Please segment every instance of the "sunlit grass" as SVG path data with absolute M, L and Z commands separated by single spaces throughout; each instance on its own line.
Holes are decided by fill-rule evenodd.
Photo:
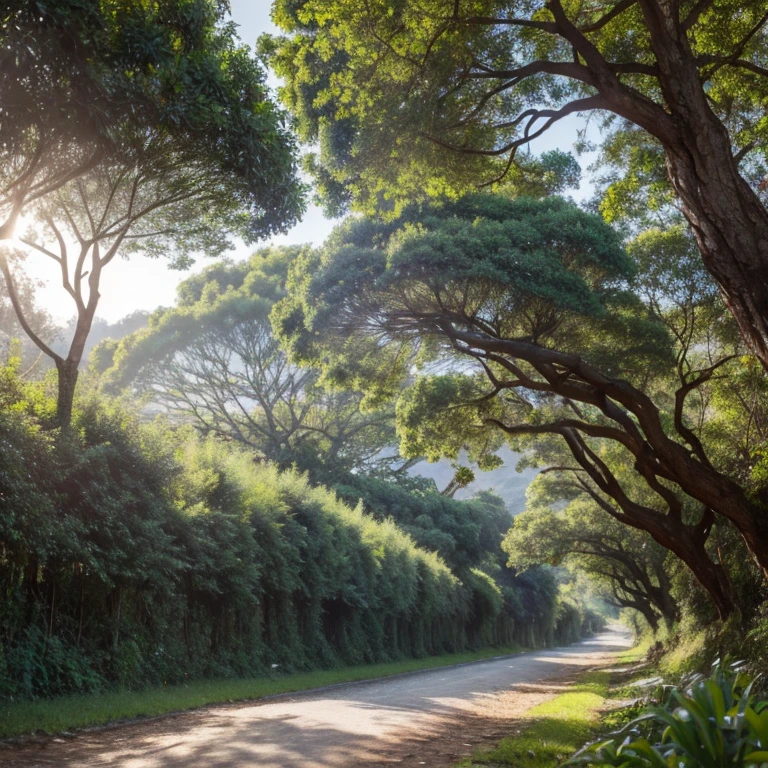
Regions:
M 700 669 L 705 660 L 707 648 L 707 633 L 702 629 L 692 626 L 681 632 L 672 647 L 668 648 L 659 662 L 659 671 L 665 679 L 672 681 L 677 680 L 686 673 Z
M 290 675 L 247 679 L 229 679 L 207 680 L 181 685 L 155 687 L 136 692 L 127 691 L 85 695 L 76 695 L 36 701 L 0 702 L 0 739 L 38 731 L 55 733 L 127 719 L 154 716 L 200 707 L 209 704 L 234 702 L 311 689 L 340 683 L 385 677 L 401 673 L 450 665 L 521 652 L 521 647 L 506 647 L 365 666 L 344 667 Z
M 513 765 L 519 768 L 551 768 L 569 757 L 592 738 L 600 721 L 600 710 L 608 694 L 610 673 L 605 670 L 585 674 L 569 691 L 530 710 L 527 716 L 532 722 L 520 732 L 502 740 L 495 749 L 478 754 L 462 764 L 465 768 L 476 765 Z
M 655 642 L 654 636 L 649 632 L 640 637 L 635 645 L 627 651 L 618 655 L 616 660 L 620 664 L 633 664 L 643 660 L 646 658 L 652 646 Z

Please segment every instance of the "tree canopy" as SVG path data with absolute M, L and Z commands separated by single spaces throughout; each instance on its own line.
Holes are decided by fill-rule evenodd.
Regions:
M 291 364 L 273 336 L 269 315 L 274 303 L 284 297 L 288 265 L 302 249 L 274 247 L 257 251 L 248 262 L 212 264 L 179 286 L 178 307 L 154 313 L 148 325 L 118 342 L 106 342 L 94 352 L 94 365 L 112 392 L 127 388 L 155 409 L 160 408 L 178 422 L 193 424 L 201 433 L 235 441 L 285 468 L 294 465 L 330 480 L 343 471 L 381 468 L 399 463 L 397 455 L 382 454 L 383 449 L 395 443 L 392 409 L 362 413 L 359 393 L 327 390 L 318 385 L 318 371 Z
M 111 11 L 92 9 L 106 25 L 88 45 L 127 45 L 138 53 L 133 68 L 115 71 L 121 59 L 105 62 L 105 88 L 113 86 L 119 99 L 136 98 L 136 115 L 128 107 L 123 122 L 103 104 L 104 132 L 88 140 L 101 142 L 88 166 L 50 184 L 48 191 L 14 198 L 36 220 L 37 228 L 19 239 L 37 257 L 50 259 L 57 264 L 63 289 L 72 297 L 78 320 L 68 352 L 61 356 L 27 323 L 19 300 L 13 305 L 28 337 L 55 362 L 59 375 L 58 421 L 65 426 L 70 420 L 78 369 L 100 297 L 99 288 L 102 271 L 117 256 L 136 252 L 169 258 L 172 267 L 188 267 L 195 253 L 218 255 L 231 246 L 231 235 L 249 241 L 279 231 L 294 222 L 303 209 L 302 189 L 296 178 L 293 140 L 283 125 L 283 114 L 270 100 L 263 70 L 236 38 L 231 24 L 225 24 L 221 7 L 211 2 L 183 3 L 186 10 L 177 21 L 170 7 L 119 5 Z M 0 265 L 8 291 L 14 300 L 14 276 L 2 249 Z M 46 29 L 57 22 L 50 14 L 64 13 L 64 3 L 38 20 Z M 125 25 L 113 31 L 119 42 L 102 37 L 112 24 L 121 25 L 125 14 Z M 92 63 L 86 64 L 87 77 L 96 77 Z M 37 151 L 23 144 L 22 150 L 33 155 Z M 22 28 L 23 15 L 13 23 Z M 22 153 L 20 162 L 33 161 Z M 129 45 L 132 29 L 137 39 Z M 31 114 L 41 112 L 31 104 Z
M 763 502 L 714 466 L 696 420 L 708 383 L 736 359 L 739 344 L 728 331 L 727 315 L 699 269 L 684 232 L 648 233 L 632 245 L 639 255 L 655 238 L 654 257 L 663 262 L 633 277 L 634 265 L 613 231 L 599 219 L 558 198 L 537 201 L 483 195 L 411 209 L 396 221 L 353 220 L 339 229 L 320 253 L 305 255 L 294 268 L 288 296 L 272 313 L 278 332 L 295 358 L 322 366 L 328 378 L 362 388 L 373 402 L 397 396 L 397 427 L 403 454 L 455 458 L 463 448 L 482 465 L 504 438 L 522 450 L 533 438 L 541 462 L 551 461 L 597 503 L 619 520 L 647 531 L 690 566 L 724 615 L 734 609 L 726 573 L 705 549 L 717 514 L 734 524 L 765 569 Z M 670 289 L 670 299 L 654 305 L 654 289 L 661 281 Z M 567 448 L 566 459 L 545 450 L 548 440 Z M 413 378 L 414 365 L 423 373 Z
M 230 190 L 249 217 L 248 227 L 253 237 L 278 231 L 294 221 L 302 209 L 301 190 L 294 173 L 294 144 L 281 112 L 270 100 L 263 70 L 235 38 L 233 25 L 227 21 L 227 5 L 217 0 L 175 0 L 161 4 L 90 0 L 59 0 L 55 2 L 6 2 L 0 14 L 1 49 L 0 120 L 1 240 L 11 236 L 17 218 L 28 202 L 41 198 L 103 162 L 137 152 L 147 134 L 159 133 L 178 151 L 207 160 L 230 180 Z
M 319 153 L 309 164 L 331 199 L 343 197 L 369 212 L 392 203 L 462 192 L 521 174 L 530 158 L 520 158 L 520 149 L 571 114 L 597 115 L 612 137 L 629 126 L 642 133 L 658 151 L 644 154 L 643 159 L 666 165 L 666 176 L 694 232 L 705 264 L 720 288 L 745 340 L 768 365 L 768 289 L 762 277 L 768 265 L 768 215 L 763 200 L 767 124 L 762 110 L 768 91 L 768 70 L 765 66 L 768 18 L 763 2 L 726 0 L 617 0 L 596 4 L 541 0 L 520 3 L 507 0 L 429 0 L 416 5 L 389 0 L 362 4 L 349 0 L 282 0 L 275 4 L 274 18 L 287 34 L 263 44 L 279 74 L 286 80 L 282 98 L 296 116 L 300 138 L 319 144 Z M 636 172 L 642 165 L 621 163 Z

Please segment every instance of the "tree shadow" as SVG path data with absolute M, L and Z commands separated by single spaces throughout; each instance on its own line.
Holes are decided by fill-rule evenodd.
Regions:
M 431 670 L 405 677 L 341 687 L 314 693 L 288 695 L 267 701 L 224 705 L 86 733 L 67 741 L 49 740 L 0 751 L 0 765 L 16 768 L 59 766 L 66 768 L 231 768 L 238 765 L 256 768 L 333 768 L 357 766 L 422 765 L 439 768 L 471 754 L 478 747 L 492 745 L 509 733 L 520 713 L 537 702 L 570 689 L 574 673 L 593 665 L 599 655 L 615 650 L 598 637 L 595 641 L 544 653 L 531 653 L 459 670 Z

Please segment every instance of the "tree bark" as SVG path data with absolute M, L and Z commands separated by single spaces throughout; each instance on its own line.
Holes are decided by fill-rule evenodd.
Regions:
M 742 336 L 764 367 L 768 370 L 768 212 L 740 175 L 725 131 L 708 108 L 694 131 L 689 125 L 682 133 L 680 144 L 666 148 L 668 174 L 673 187 L 681 199 L 683 212 L 692 227 L 705 265 L 718 284 L 724 301 L 737 322 Z
M 76 386 L 79 374 L 78 363 L 70 358 L 64 359 L 59 358 L 55 361 L 58 375 L 57 404 L 56 425 L 63 428 L 69 427 L 71 423 Z
M 654 570 L 659 584 L 659 609 L 669 630 L 671 630 L 680 617 L 679 608 L 672 596 L 671 591 L 671 583 L 663 563 Z
M 737 611 L 736 597 L 730 579 L 723 566 L 713 561 L 706 550 L 704 537 L 699 535 L 689 526 L 676 526 L 669 518 L 665 518 L 670 524 L 661 523 L 656 525 L 636 526 L 642 530 L 646 530 L 657 542 L 677 556 L 689 568 L 700 585 L 709 596 L 721 620 L 725 621 Z M 678 610 L 668 595 L 659 595 L 659 610 L 665 618 L 676 616 Z
M 674 127 L 671 133 L 666 125 L 663 132 L 644 125 L 660 141 L 665 150 L 669 179 L 682 204 L 683 212 L 693 229 L 706 267 L 718 283 L 724 300 L 739 326 L 742 337 L 768 370 L 768 211 L 741 175 L 727 128 L 711 108 L 702 84 L 700 67 L 691 49 L 687 33 L 679 19 L 679 9 L 674 2 L 641 1 L 657 65 L 659 83 Z
M 637 600 L 633 601 L 625 601 L 624 606 L 635 609 L 643 616 L 650 627 L 654 635 L 657 634 L 659 626 L 658 616 L 652 609 L 649 603 Z

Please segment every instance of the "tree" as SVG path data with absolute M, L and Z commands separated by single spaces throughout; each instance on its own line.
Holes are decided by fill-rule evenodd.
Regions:
M 351 0 L 277 0 L 273 16 L 288 36 L 263 43 L 278 73 L 287 81 L 282 96 L 296 116 L 301 139 L 319 143 L 321 153 L 310 164 L 331 198 L 346 186 L 356 204 L 370 210 L 388 200 L 402 201 L 417 195 L 457 194 L 472 186 L 492 185 L 514 171 L 520 149 L 571 114 L 601 115 L 607 127 L 635 126 L 661 148 L 668 179 L 693 230 L 705 265 L 717 283 L 744 337 L 764 365 L 768 367 L 768 285 L 763 277 L 768 267 L 768 212 L 759 194 L 764 185 L 768 125 L 763 112 L 768 88 L 768 15 L 762 0 L 613 0 L 597 3 L 564 3 L 560 0 L 507 1 L 428 0 L 417 5 L 389 0 L 362 3 Z
M 511 517 L 502 499 L 492 492 L 482 492 L 468 499 L 459 501 L 447 497 L 437 492 L 433 484 L 417 477 L 397 483 L 362 472 L 336 478 L 333 488 L 351 506 L 362 500 L 364 511 L 379 520 L 391 520 L 423 549 L 437 552 L 462 580 L 472 567 L 488 570 L 504 561 L 500 547 L 502 539 L 509 527 Z
M 122 156 L 127 138 L 156 130 L 202 156 L 213 153 L 241 182 L 240 198 L 258 211 L 259 229 L 278 230 L 298 215 L 301 205 L 292 170 L 292 139 L 282 126 L 282 115 L 269 100 L 261 72 L 234 42 L 234 25 L 226 21 L 227 4 L 216 0 L 170 0 L 161 4 L 90 0 L 7 0 L 0 9 L 0 104 L 0 241 L 12 237 L 19 216 L 28 203 L 38 200 L 106 161 Z
M 544 506 L 533 506 L 515 518 L 501 546 L 509 555 L 508 565 L 513 568 L 524 569 L 541 564 L 570 566 L 588 576 L 607 591 L 607 601 L 618 607 L 637 610 L 655 632 L 661 617 L 670 628 L 679 617 L 679 611 L 671 594 L 671 580 L 667 572 L 668 552 L 645 534 L 622 524 L 604 512 L 591 500 L 573 502 L 560 512 Z
M 125 387 L 178 420 L 192 424 L 203 434 L 235 441 L 284 466 L 298 465 L 301 469 L 336 477 L 340 470 L 367 469 L 398 463 L 398 456 L 382 456 L 382 449 L 395 443 L 392 409 L 361 413 L 358 393 L 325 390 L 318 380 L 318 371 L 290 364 L 273 335 L 269 315 L 274 303 L 284 296 L 288 265 L 301 248 L 268 248 L 255 253 L 247 263 L 215 263 L 180 285 L 178 307 L 156 313 L 147 328 L 96 349 L 95 364 L 109 386 L 119 389 Z
M 722 565 L 710 557 L 706 545 L 716 517 L 726 518 L 735 526 L 765 573 L 768 568 L 768 524 L 762 499 L 716 467 L 700 434 L 701 393 L 735 361 L 738 346 L 727 340 L 727 316 L 698 269 L 686 275 L 691 253 L 678 269 L 677 256 L 685 252 L 685 232 L 650 234 L 639 244 L 667 266 L 632 291 L 633 263 L 620 244 L 617 234 L 597 218 L 560 199 L 533 201 L 477 194 L 452 203 L 410 209 L 397 221 L 354 220 L 339 228 L 322 254 L 307 254 L 297 262 L 288 299 L 278 304 L 273 314 L 278 333 L 295 359 L 324 366 L 328 378 L 363 388 L 372 403 L 398 395 L 397 425 L 402 455 L 456 458 L 463 448 L 482 465 L 505 438 L 522 451 L 528 438 L 560 440 L 568 447 L 568 462 L 560 466 L 608 515 L 649 533 L 690 567 L 724 617 L 734 609 L 732 590 Z M 655 281 L 670 288 L 660 317 L 648 292 Z M 628 484 L 640 480 L 645 493 L 637 498 Z M 413 379 L 414 364 L 427 374 Z
M 122 128 L 119 138 L 119 151 L 100 158 L 89 170 L 26 206 L 38 228 L 20 239 L 29 252 L 56 262 L 63 288 L 72 298 L 78 317 L 68 353 L 58 355 L 31 325 L 18 298 L 6 252 L 0 249 L 0 268 L 21 326 L 41 351 L 53 360 L 58 371 L 59 389 L 57 420 L 63 427 L 69 423 L 79 367 L 98 305 L 101 273 L 118 254 L 125 256 L 135 252 L 170 258 L 172 268 L 189 266 L 190 254 L 201 251 L 216 256 L 229 246 L 228 234 L 237 234 L 247 241 L 275 232 L 295 220 L 302 207 L 300 189 L 294 175 L 293 142 L 281 127 L 282 116 L 270 101 L 261 68 L 235 40 L 231 26 L 220 27 L 214 5 L 200 3 L 195 5 L 199 28 L 194 46 L 187 51 L 182 40 L 177 46 L 188 71 L 174 86 L 185 97 L 176 103 L 174 119 L 192 128 L 174 132 L 161 121 Z M 152 20 L 163 31 L 162 18 Z M 173 34 L 173 24 L 165 33 Z

